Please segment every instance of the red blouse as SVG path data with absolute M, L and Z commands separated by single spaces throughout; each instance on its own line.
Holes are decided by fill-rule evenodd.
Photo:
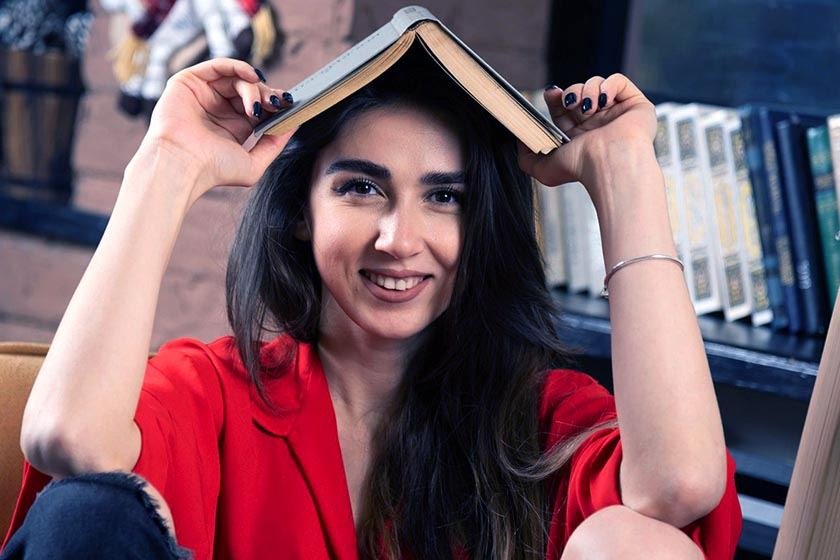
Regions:
M 224 337 L 207 344 L 191 339 L 177 339 L 165 344 L 149 362 L 135 419 L 142 433 L 142 449 L 134 471 L 149 480 L 164 496 L 172 511 L 180 545 L 194 550 L 197 560 L 277 557 L 308 560 L 357 558 L 356 535 L 331 399 L 324 373 L 313 346 L 299 343 L 291 369 L 267 385 L 268 394 L 278 410 L 268 409 L 249 382 L 231 337 Z M 559 558 L 568 536 L 588 516 L 599 509 L 621 503 L 619 484 L 621 445 L 618 429 L 603 429 L 589 437 L 547 487 L 554 489 L 554 509 L 547 558 Z M 616 415 L 614 399 L 605 388 L 583 373 L 556 369 L 549 374 L 540 401 L 540 420 L 546 446 Z M 734 461 L 728 455 L 728 483 L 724 497 L 713 512 L 682 529 L 713 560 L 732 559 L 743 523 L 734 483 Z M 10 533 L 20 526 L 37 492 L 50 480 L 27 463 Z M 285 336 L 264 345 L 263 352 L 285 352 L 295 343 Z

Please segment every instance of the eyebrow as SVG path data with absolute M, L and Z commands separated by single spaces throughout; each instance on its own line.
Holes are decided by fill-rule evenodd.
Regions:
M 326 175 L 342 171 L 349 171 L 362 173 L 381 180 L 387 180 L 391 178 L 391 173 L 387 168 L 367 160 L 357 159 L 342 159 L 334 162 L 326 169 L 325 174 Z M 464 174 L 461 170 L 454 172 L 431 172 L 424 174 L 421 178 L 422 183 L 428 185 L 459 184 L 465 182 Z

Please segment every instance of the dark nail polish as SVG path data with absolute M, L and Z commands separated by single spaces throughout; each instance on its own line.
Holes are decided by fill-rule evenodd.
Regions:
M 577 98 L 575 93 L 571 92 L 566 95 L 564 99 L 564 105 L 567 107 L 572 104 L 576 102 Z
M 260 102 L 254 102 L 253 107 L 253 116 L 257 118 L 261 117 L 262 110 L 262 106 Z
M 551 85 L 548 85 L 544 88 L 545 90 L 546 91 L 554 89 L 559 89 L 559 86 L 553 84 L 549 84 Z
M 259 80 L 264 83 L 266 82 L 266 78 L 262 71 L 258 68 L 254 67 L 254 70 Z
M 279 98 L 275 95 L 271 95 L 270 98 L 270 102 L 274 107 L 279 109 L 281 106 L 281 102 Z
M 600 109 L 605 107 L 607 103 L 607 94 L 605 93 L 601 93 L 598 98 L 598 108 Z
M 282 97 L 285 102 L 289 104 L 293 104 L 294 102 L 292 94 L 287 91 L 282 93 Z
M 587 97 L 583 99 L 581 107 L 581 112 L 586 113 L 592 107 L 592 103 L 591 99 Z

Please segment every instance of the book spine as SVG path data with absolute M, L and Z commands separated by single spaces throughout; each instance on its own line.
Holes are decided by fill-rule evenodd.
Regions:
M 720 297 L 714 256 L 711 242 L 714 224 L 714 217 L 709 215 L 709 209 L 706 199 L 706 184 L 699 155 L 700 139 L 697 133 L 696 112 L 682 112 L 675 119 L 675 131 L 678 141 L 680 166 L 684 191 L 688 237 L 688 248 L 693 274 L 693 283 L 695 312 L 700 315 L 721 309 Z
M 564 243 L 564 253 L 566 257 L 565 268 L 567 272 L 568 288 L 569 293 L 577 293 L 588 288 L 588 267 L 587 248 L 584 235 L 584 226 L 582 222 L 583 210 L 583 197 L 589 197 L 581 183 L 577 182 L 562 185 L 556 188 L 560 188 L 564 198 L 563 207 L 564 217 L 563 221 Z
M 591 296 L 598 297 L 603 289 L 603 281 L 605 277 L 605 265 L 603 255 L 603 249 L 597 212 L 591 198 L 587 195 L 585 220 L 587 237 L 587 250 L 589 265 L 588 291 Z
M 824 293 L 822 264 L 816 253 L 818 245 L 817 234 L 815 229 L 816 213 L 813 202 L 814 198 L 811 188 L 810 166 L 807 158 L 804 126 L 799 121 L 794 114 L 790 119 L 782 120 L 775 125 L 778 136 L 782 175 L 781 185 L 789 219 L 791 247 L 794 263 L 796 285 L 799 291 L 802 314 L 802 330 L 810 334 L 825 334 L 827 324 L 826 309 L 827 305 L 823 300 Z
M 561 214 L 562 194 L 559 188 L 552 188 L 546 186 L 533 179 L 534 187 L 537 191 L 538 205 L 538 218 L 541 246 L 545 267 L 546 284 L 550 287 L 559 286 L 565 282 L 565 273 L 562 248 L 562 227 Z
M 661 103 L 657 108 L 657 130 L 654 142 L 655 154 L 663 176 L 668 207 L 669 218 L 672 229 L 674 243 L 678 258 L 684 263 L 684 274 L 692 302 L 694 301 L 691 264 L 687 248 L 687 238 L 684 199 L 682 191 L 682 182 L 675 155 L 677 150 L 676 141 L 672 134 L 666 107 Z
M 833 309 L 840 284 L 840 241 L 837 236 L 840 226 L 840 222 L 831 155 L 828 131 L 827 126 L 807 128 L 807 138 L 814 191 L 814 199 L 818 220 L 826 284 L 826 294 L 829 311 Z
M 771 323 L 773 316 L 768 291 L 764 261 L 764 256 L 760 236 L 753 190 L 749 175 L 745 147 L 740 120 L 736 118 L 727 123 L 728 143 L 731 155 L 732 171 L 738 195 L 738 208 L 743 236 L 743 258 L 745 259 L 750 281 L 748 286 L 752 302 L 752 326 L 759 326 Z
M 714 113 L 707 123 L 703 128 L 703 134 L 711 183 L 711 193 L 713 197 L 717 224 L 718 264 L 722 273 L 722 296 L 725 320 L 732 322 L 750 314 L 751 308 L 747 293 L 746 273 L 741 256 L 734 186 L 731 181 L 721 113 Z
M 831 153 L 835 191 L 839 202 L 840 200 L 840 115 L 832 115 L 827 120 L 828 134 Z
M 741 113 L 743 137 L 746 150 L 750 180 L 753 187 L 756 214 L 763 253 L 769 300 L 773 315 L 771 326 L 774 330 L 786 329 L 789 324 L 782 286 L 773 223 L 773 215 L 764 160 L 764 153 L 761 140 L 761 130 L 757 107 L 747 107 Z

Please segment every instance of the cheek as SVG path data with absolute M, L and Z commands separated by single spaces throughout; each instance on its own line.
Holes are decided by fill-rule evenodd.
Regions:
M 454 275 L 457 268 L 462 247 L 463 241 L 463 234 L 460 220 L 454 219 L 441 224 L 437 224 L 435 230 L 435 235 L 431 243 L 436 259 L 446 270 Z

